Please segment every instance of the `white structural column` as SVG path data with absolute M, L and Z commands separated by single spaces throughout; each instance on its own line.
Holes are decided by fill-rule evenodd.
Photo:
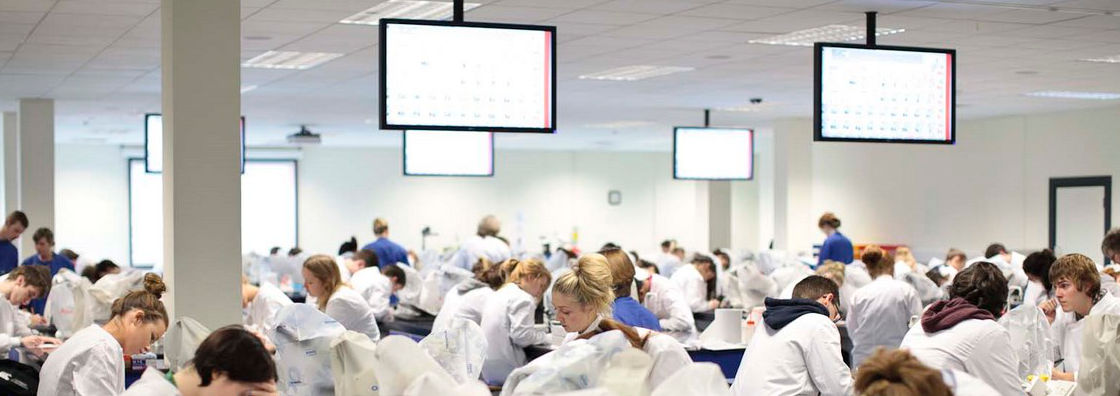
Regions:
M 227 0 L 163 0 L 161 4 L 163 149 L 164 269 L 170 295 L 169 303 L 172 317 L 191 317 L 212 329 L 241 322 L 240 289 L 241 276 L 240 249 L 241 215 L 239 129 L 240 99 L 240 2 Z
M 18 121 L 19 127 L 19 202 L 21 208 L 29 218 L 29 229 L 19 244 L 21 256 L 34 251 L 34 243 L 30 236 L 37 228 L 44 227 L 54 229 L 55 190 L 54 181 L 54 144 L 54 101 L 50 99 L 20 99 Z
M 774 127 L 774 190 L 774 248 L 794 254 L 811 251 L 814 236 L 818 234 L 816 223 L 819 213 L 810 213 L 812 206 L 812 121 L 808 119 L 788 119 L 776 121 Z
M 18 117 L 16 112 L 3 112 L 3 161 L 4 177 L 3 181 L 4 193 L 4 214 L 20 208 L 19 202 L 19 151 L 18 128 Z
M 709 251 L 719 248 L 730 248 L 732 243 L 732 193 L 731 182 L 727 181 L 708 181 L 708 203 Z

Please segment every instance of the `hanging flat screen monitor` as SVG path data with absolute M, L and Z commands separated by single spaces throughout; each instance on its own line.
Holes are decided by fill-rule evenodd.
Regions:
M 710 180 L 749 180 L 753 178 L 753 130 L 747 129 L 690 127 L 675 127 L 674 132 L 674 179 Z
M 885 46 L 870 46 L 854 44 L 815 43 L 814 125 L 815 141 L 853 141 L 878 142 L 954 144 L 955 138 L 955 50 Z
M 493 133 L 487 132 L 423 131 L 404 131 L 403 136 L 403 168 L 405 176 L 494 176 L 494 152 Z
M 555 26 L 543 26 L 389 19 L 381 19 L 380 24 L 380 128 L 395 130 L 466 130 L 470 131 L 551 133 L 555 131 Z
M 145 173 L 162 173 L 163 167 L 162 136 L 163 138 L 162 123 L 162 114 L 145 114 Z M 245 167 L 245 119 L 243 115 L 240 119 L 240 151 L 241 159 L 240 172 L 244 175 Z

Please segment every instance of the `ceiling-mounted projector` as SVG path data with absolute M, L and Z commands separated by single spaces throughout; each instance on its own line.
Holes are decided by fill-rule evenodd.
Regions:
M 306 126 L 302 125 L 301 124 L 299 132 L 287 136 L 287 142 L 293 144 L 298 144 L 302 145 L 309 144 L 320 144 L 322 140 L 320 134 L 314 133 L 308 130 Z

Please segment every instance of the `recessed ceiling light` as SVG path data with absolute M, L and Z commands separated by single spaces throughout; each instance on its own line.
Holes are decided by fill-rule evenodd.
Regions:
M 254 90 L 259 87 L 256 85 L 250 85 L 248 86 L 242 86 L 240 90 L 240 93 L 244 94 L 245 93 Z
M 582 79 L 624 81 L 635 81 L 660 76 L 682 72 L 691 71 L 695 69 L 691 67 L 663 66 L 642 65 L 634 65 L 615 68 L 599 72 L 582 75 L 578 77 Z
M 796 31 L 789 33 L 751 40 L 747 43 L 756 44 L 800 46 L 812 46 L 817 42 L 830 42 L 853 41 L 865 39 L 866 28 L 846 25 L 829 25 L 820 27 Z M 906 29 L 886 28 L 877 28 L 875 36 L 882 36 L 901 33 Z
M 1120 99 L 1120 93 L 1102 92 L 1086 92 L 1064 91 L 1038 91 L 1025 94 L 1026 96 L 1053 98 L 1075 99 L 1098 100 L 1113 100 Z
M 350 24 L 378 25 L 380 20 L 385 18 L 444 20 L 451 19 L 453 12 L 453 3 L 440 1 L 391 0 L 390 0 L 345 18 L 339 23 Z M 464 3 L 464 11 L 478 7 L 480 3 Z
M 1096 58 L 1080 59 L 1079 61 L 1087 62 L 1110 63 L 1120 63 L 1120 55 L 1111 56 L 1100 58 Z
M 336 53 L 302 52 L 288 51 L 268 51 L 243 63 L 242 67 L 273 69 L 292 69 L 301 70 L 308 69 L 342 56 L 344 54 Z

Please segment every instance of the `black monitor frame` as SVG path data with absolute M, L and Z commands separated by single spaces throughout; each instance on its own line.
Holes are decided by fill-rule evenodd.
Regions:
M 379 27 L 379 126 L 381 130 L 427 130 L 460 131 L 505 132 L 534 133 L 554 133 L 557 125 L 556 112 L 556 85 L 557 79 L 556 67 L 557 61 L 556 30 L 555 26 L 515 24 L 468 22 L 419 20 L 386 18 L 380 20 Z M 460 27 L 529 30 L 548 32 L 551 43 L 550 66 L 551 81 L 550 118 L 551 122 L 548 128 L 510 127 L 468 126 L 419 125 L 389 124 L 387 120 L 387 78 L 386 74 L 387 44 L 387 28 L 388 24 Z
M 947 49 L 901 46 L 873 45 L 846 43 L 828 43 L 816 42 L 814 46 L 814 80 L 813 125 L 814 141 L 821 142 L 864 142 L 887 143 L 925 144 L 954 145 L 956 140 L 956 80 L 957 76 L 956 67 L 957 58 L 955 49 Z M 937 53 L 950 55 L 949 71 L 950 75 L 950 109 L 951 113 L 949 122 L 950 138 L 946 140 L 888 139 L 858 138 L 839 138 L 822 136 L 822 55 L 824 47 L 850 48 L 858 49 Z
M 751 128 L 725 127 L 710 127 L 700 126 L 696 127 L 679 126 L 674 127 L 673 136 L 673 180 L 696 180 L 719 181 L 749 181 L 754 179 L 755 171 L 754 151 L 755 149 L 755 130 Z M 679 177 L 677 173 L 677 140 L 680 129 L 716 129 L 729 130 L 748 131 L 750 134 L 751 147 L 750 160 L 750 177 L 744 178 L 703 178 Z

